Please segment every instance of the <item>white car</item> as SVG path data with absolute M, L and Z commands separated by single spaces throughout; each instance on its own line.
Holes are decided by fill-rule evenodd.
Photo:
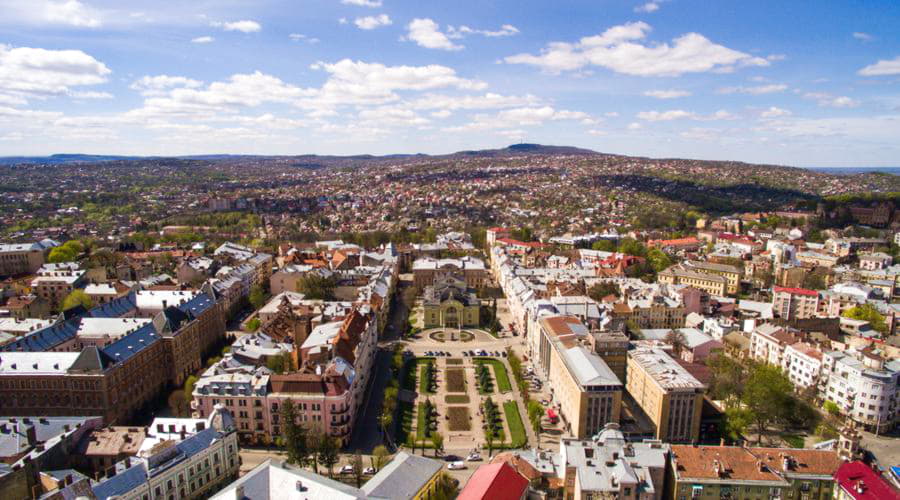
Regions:
M 374 467 L 366 467 L 363 472 L 363 474 L 368 475 L 373 475 L 377 472 L 376 471 Z
M 466 459 L 468 461 L 481 461 L 482 459 L 481 455 L 478 453 L 473 452 L 468 455 Z
M 447 468 L 449 469 L 447 470 L 460 470 L 465 469 L 467 468 L 465 462 L 461 461 L 456 461 L 448 464 Z
M 354 466 L 349 464 L 347 465 L 342 466 L 339 472 L 342 475 L 349 474 L 353 474 L 354 472 Z

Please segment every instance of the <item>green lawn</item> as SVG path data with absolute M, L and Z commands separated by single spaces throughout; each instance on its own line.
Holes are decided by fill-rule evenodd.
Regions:
M 397 411 L 398 413 L 397 417 L 400 424 L 398 435 L 396 437 L 397 443 L 402 443 L 406 442 L 412 429 L 413 411 L 413 404 L 409 402 L 399 401 Z
M 445 402 L 448 404 L 467 404 L 471 401 L 468 395 L 449 394 L 445 396 Z
M 504 393 L 512 391 L 512 386 L 509 379 L 507 371 L 503 363 L 497 359 L 489 358 L 475 358 L 476 363 L 481 362 L 492 366 L 497 387 L 501 393 Z
M 525 446 L 527 442 L 527 437 L 519 411 L 518 407 L 515 401 L 508 401 L 503 404 L 504 412 L 511 436 L 510 448 L 519 448 Z
M 427 437 L 428 433 L 427 431 L 428 423 L 425 412 L 425 403 L 418 403 L 418 409 L 416 431 L 416 436 L 417 440 L 423 440 Z
M 434 365 L 434 361 L 431 359 L 417 361 L 419 375 L 418 382 L 418 389 L 421 394 L 429 393 L 430 394 L 435 392 L 431 390 L 432 381 L 426 377 L 426 372 L 428 364 Z

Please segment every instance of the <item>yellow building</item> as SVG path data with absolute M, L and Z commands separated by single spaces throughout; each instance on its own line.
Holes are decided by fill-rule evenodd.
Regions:
M 726 278 L 715 274 L 710 274 L 698 271 L 691 268 L 687 268 L 681 265 L 675 265 L 661 272 L 657 275 L 657 281 L 661 283 L 688 285 L 705 291 L 712 295 L 717 295 L 722 296 L 729 292 L 729 283 Z
M 707 388 L 663 350 L 655 348 L 639 348 L 629 351 L 628 359 L 626 388 L 628 392 L 656 426 L 655 438 L 669 442 L 694 442 L 698 439 L 703 398 Z
M 566 428 L 572 435 L 580 439 L 589 438 L 601 431 L 607 423 L 618 423 L 621 411 L 622 383 L 602 358 L 583 345 L 588 343 L 587 329 L 576 318 L 569 316 L 551 316 L 540 320 L 542 340 L 540 350 L 554 404 L 558 404 L 560 413 Z
M 478 327 L 480 323 L 480 301 L 474 293 L 469 292 L 465 282 L 449 275 L 438 280 L 433 286 L 429 286 L 425 290 L 423 302 L 424 324 L 425 328 L 457 328 Z
M 824 500 L 832 498 L 835 484 L 833 475 L 843 462 L 834 451 L 803 449 L 713 446 L 672 445 L 670 458 L 668 498 L 727 498 L 735 500 L 754 500 L 765 498 Z

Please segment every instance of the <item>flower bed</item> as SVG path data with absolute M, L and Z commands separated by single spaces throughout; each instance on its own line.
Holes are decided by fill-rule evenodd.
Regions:
M 468 407 L 462 406 L 453 406 L 448 407 L 449 423 L 449 431 L 469 431 L 471 427 L 470 423 Z
M 462 369 L 446 369 L 447 392 L 466 392 L 464 372 Z

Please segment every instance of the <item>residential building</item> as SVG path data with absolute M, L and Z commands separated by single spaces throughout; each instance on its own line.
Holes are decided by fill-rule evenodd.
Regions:
M 785 320 L 804 319 L 816 317 L 819 304 L 819 294 L 815 290 L 811 290 L 800 288 L 789 288 L 776 286 L 773 290 L 773 312 L 781 318 Z
M 606 330 L 591 332 L 589 339 L 593 348 L 593 352 L 601 358 L 620 381 L 626 380 L 627 354 L 629 346 L 629 339 L 626 334 L 618 331 Z
M 617 424 L 610 423 L 591 440 L 562 439 L 559 450 L 560 460 L 556 471 L 564 486 L 563 497 L 567 500 L 576 500 L 602 498 L 613 498 L 627 500 L 661 500 L 664 494 L 665 473 L 669 450 L 669 445 L 657 440 L 645 440 L 641 442 L 627 442 Z
M 891 265 L 892 261 L 892 257 L 889 255 L 882 252 L 877 252 L 869 254 L 861 255 L 859 258 L 859 266 L 861 270 L 873 271 L 885 269 Z
M 854 349 L 825 352 L 823 358 L 822 377 L 826 380 L 823 398 L 837 404 L 843 414 L 867 429 L 885 432 L 895 427 L 900 418 L 900 395 L 898 389 L 900 385 L 900 360 L 894 359 L 890 360 L 870 346 L 861 350 Z
M 444 464 L 435 460 L 414 455 L 401 451 L 395 455 L 391 461 L 359 488 L 322 476 L 277 460 L 267 460 L 211 497 L 214 500 L 229 500 L 245 498 L 255 500 L 303 500 L 324 498 L 338 500 L 372 499 L 376 500 L 427 500 L 435 498 Z
M 182 434 L 174 436 L 164 435 L 156 437 L 149 436 L 137 457 L 129 458 L 117 463 L 113 474 L 93 485 L 93 492 L 97 500 L 125 500 L 149 498 L 157 499 L 166 498 L 191 499 L 206 498 L 237 477 L 240 465 L 239 449 L 233 421 L 229 412 L 220 407 L 190 435 Z M 149 432 L 155 432 L 152 424 Z
M 668 343 L 677 339 L 681 343 L 677 347 L 678 355 L 684 360 L 690 363 L 702 363 L 711 356 L 725 347 L 721 342 L 695 328 L 679 328 L 677 329 L 641 329 L 641 336 L 643 340 L 653 340 Z
M 9 298 L 5 306 L 0 309 L 0 311 L 6 310 L 10 317 L 20 320 L 28 318 L 36 318 L 45 319 L 51 316 L 52 309 L 49 301 L 42 297 L 32 294 L 20 295 Z
M 629 352 L 626 390 L 652 421 L 656 429 L 655 438 L 669 442 L 693 442 L 698 441 L 703 398 L 707 388 L 678 363 L 662 350 L 655 348 L 637 348 Z
M 31 285 L 34 293 L 48 301 L 53 309 L 57 309 L 61 306 L 64 299 L 73 291 L 84 287 L 87 283 L 84 270 L 80 269 L 79 265 L 75 263 L 65 263 L 57 264 L 49 263 L 41 266 L 36 273 L 36 277 L 32 280 Z
M 118 462 L 137 455 L 147 435 L 146 429 L 142 427 L 115 427 L 111 426 L 92 430 L 81 438 L 72 457 L 73 465 L 83 471 L 95 473 L 104 473 Z
M 44 252 L 49 248 L 42 243 L 32 243 L 30 244 L 0 244 L 0 276 L 14 276 L 22 274 L 28 274 L 36 272 L 44 263 Z
M 784 328 L 770 323 L 766 323 L 756 327 L 751 334 L 750 340 L 751 344 L 750 349 L 750 354 L 751 358 L 776 366 L 780 367 L 784 365 L 784 352 L 787 346 L 794 344 L 803 340 L 799 335 Z
M 795 387 L 803 389 L 811 387 L 816 388 L 820 379 L 822 367 L 823 354 L 820 350 L 806 342 L 799 342 L 790 345 L 785 348 L 782 367 L 788 377 Z
M 458 495 L 456 500 L 525 500 L 528 493 L 528 480 L 517 472 L 514 468 L 505 462 L 481 465 L 469 479 Z
M 861 461 L 843 463 L 834 473 L 835 488 L 834 495 L 834 500 L 900 500 L 900 491 L 879 472 L 874 470 L 868 465 Z
M 676 265 L 658 273 L 657 277 L 658 283 L 677 284 L 688 285 L 705 291 L 712 295 L 724 296 L 728 290 L 728 282 L 726 278 L 715 274 L 710 274 Z
M 803 449 L 709 446 L 672 445 L 669 472 L 669 497 L 678 500 L 702 498 L 727 498 L 737 500 L 757 500 L 761 498 L 823 500 L 832 498 L 834 487 L 833 475 L 843 462 L 834 451 Z

